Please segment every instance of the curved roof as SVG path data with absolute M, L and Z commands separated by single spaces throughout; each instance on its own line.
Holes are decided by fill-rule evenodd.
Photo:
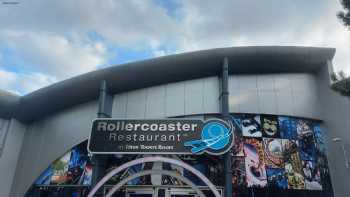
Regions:
M 31 122 L 49 114 L 81 103 L 93 100 L 98 98 L 99 90 L 99 85 L 102 80 L 106 80 L 112 94 L 168 83 L 217 75 L 221 72 L 221 63 L 224 57 L 229 58 L 229 74 L 279 73 L 312 72 L 317 71 L 328 60 L 332 60 L 336 50 L 332 48 L 302 47 L 284 46 L 254 46 L 250 47 L 240 47 L 220 48 L 172 55 L 114 66 L 80 75 L 48 86 L 21 97 L 11 96 L 0 92 L 0 117 L 13 117 L 24 122 Z

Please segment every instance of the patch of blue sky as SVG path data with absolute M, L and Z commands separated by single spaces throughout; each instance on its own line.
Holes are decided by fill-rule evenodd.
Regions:
M 148 59 L 153 57 L 153 54 L 151 50 L 144 50 L 134 49 L 123 47 L 116 47 L 114 48 L 108 48 L 108 52 L 110 55 L 110 56 L 106 64 L 107 65 L 101 66 L 103 67 L 117 65 L 140 60 Z
M 89 39 L 93 41 L 99 42 L 103 42 L 103 43 L 107 41 L 103 38 L 104 37 L 97 32 L 95 31 L 88 31 L 90 32 L 86 32 L 88 33 L 86 34 Z
M 155 3 L 159 5 L 165 9 L 167 14 L 168 15 L 173 18 L 177 20 L 181 20 L 181 15 L 179 11 L 181 7 L 181 2 L 178 0 L 155 0 Z
M 143 60 L 153 58 L 156 56 L 155 51 L 148 48 L 136 49 L 124 47 L 114 47 L 116 48 L 111 48 L 107 49 L 109 50 L 110 57 L 106 66 L 102 67 L 117 65 L 131 62 Z M 159 55 L 169 55 L 174 53 L 177 51 L 173 48 L 164 46 L 165 47 L 159 47 L 155 50 L 159 53 L 164 53 Z
M 10 72 L 14 72 L 18 73 L 19 72 L 23 72 L 30 71 L 28 67 L 28 64 L 27 66 L 23 66 L 26 65 L 26 64 L 18 55 L 15 51 L 10 48 L 4 48 L 0 49 L 1 58 L 0 61 L 0 68 Z

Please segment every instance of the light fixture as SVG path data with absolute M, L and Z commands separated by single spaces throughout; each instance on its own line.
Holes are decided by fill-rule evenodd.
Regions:
M 338 142 L 340 143 L 342 148 L 345 161 L 345 164 L 346 168 L 349 168 L 349 163 L 346 151 L 345 146 L 342 139 L 338 137 L 334 138 L 331 140 L 334 142 Z

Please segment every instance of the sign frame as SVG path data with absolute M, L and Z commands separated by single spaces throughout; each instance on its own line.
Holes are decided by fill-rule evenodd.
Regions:
M 96 118 L 92 120 L 91 128 L 88 140 L 87 148 L 88 152 L 92 154 L 100 155 L 121 154 L 119 155 L 130 154 L 159 155 L 201 155 L 205 153 L 212 155 L 222 155 L 226 153 L 232 148 L 234 141 L 234 134 L 236 129 L 237 129 L 230 119 L 230 121 L 228 121 L 214 117 L 203 120 L 205 119 L 195 118 L 169 118 L 157 119 L 153 118 L 149 119 L 145 119 L 125 118 Z M 108 151 L 110 152 L 97 151 L 93 151 L 90 149 L 92 133 L 93 129 L 94 122 L 99 120 L 117 120 L 124 121 L 122 120 L 128 121 L 132 120 L 149 121 L 160 121 L 167 120 L 174 121 L 178 120 L 183 121 L 200 121 L 203 125 L 203 127 L 207 123 L 213 121 L 217 121 L 223 123 L 227 126 L 230 126 L 231 130 L 230 136 L 230 143 L 223 148 L 222 147 L 223 151 L 215 152 L 209 151 L 206 149 L 197 153 L 192 153 L 191 151 L 185 152 L 180 152 L 158 151 L 160 152 L 154 151 L 155 152 L 150 151 L 142 152 L 143 151 L 139 151 L 127 152 L 129 151 L 121 152 L 116 152 Z M 203 131 L 199 131 L 197 132 L 201 132 Z

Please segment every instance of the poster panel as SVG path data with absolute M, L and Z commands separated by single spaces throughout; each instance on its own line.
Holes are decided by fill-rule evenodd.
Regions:
M 268 168 L 266 169 L 268 180 L 268 187 L 271 188 L 284 189 L 288 189 L 288 183 L 286 174 L 284 168 Z
M 282 145 L 285 163 L 285 170 L 288 182 L 288 189 L 303 189 L 305 188 L 305 184 L 304 179 L 302 172 L 302 166 L 299 155 L 297 143 L 295 140 L 292 140 L 282 139 Z
M 59 185 L 64 184 L 68 184 L 69 182 L 68 171 L 69 167 L 69 163 L 71 155 L 71 151 L 69 151 L 62 157 L 52 163 L 53 174 L 52 175 L 51 180 L 51 184 Z
M 264 151 L 265 161 L 266 167 L 273 168 L 283 168 L 284 166 L 284 160 L 282 146 L 282 141 L 281 139 L 269 138 L 263 138 Z
M 243 144 L 244 146 L 244 139 L 242 131 L 242 127 L 241 120 L 237 115 L 233 115 L 231 119 L 231 120 L 236 127 L 238 129 L 235 129 L 234 134 L 234 140 L 232 148 L 232 153 L 234 156 L 243 157 L 244 155 Z
M 262 137 L 262 134 L 260 117 L 259 115 L 249 114 L 242 114 L 240 120 L 241 118 L 241 123 L 243 136 L 248 137 Z
M 247 186 L 250 187 L 265 187 L 267 183 L 266 170 L 265 171 L 264 156 L 264 152 L 261 141 L 255 138 L 247 138 L 246 140 L 245 138 L 244 148 L 245 158 L 246 178 Z
M 297 139 L 296 123 L 296 119 L 292 118 L 293 117 L 280 116 L 278 117 L 279 127 L 279 131 L 281 138 L 288 139 Z
M 314 161 L 302 161 L 303 171 L 303 173 L 305 181 L 305 189 L 312 190 L 322 190 L 321 175 L 321 173 L 318 167 Z
M 242 187 L 246 186 L 246 177 L 245 162 L 245 158 L 243 157 L 232 157 L 232 163 L 231 161 L 232 167 L 231 166 L 232 172 L 232 183 L 234 188 Z
M 280 134 L 278 128 L 278 120 L 277 116 L 275 116 L 261 115 L 262 132 L 262 136 L 264 137 L 271 138 L 280 138 Z

